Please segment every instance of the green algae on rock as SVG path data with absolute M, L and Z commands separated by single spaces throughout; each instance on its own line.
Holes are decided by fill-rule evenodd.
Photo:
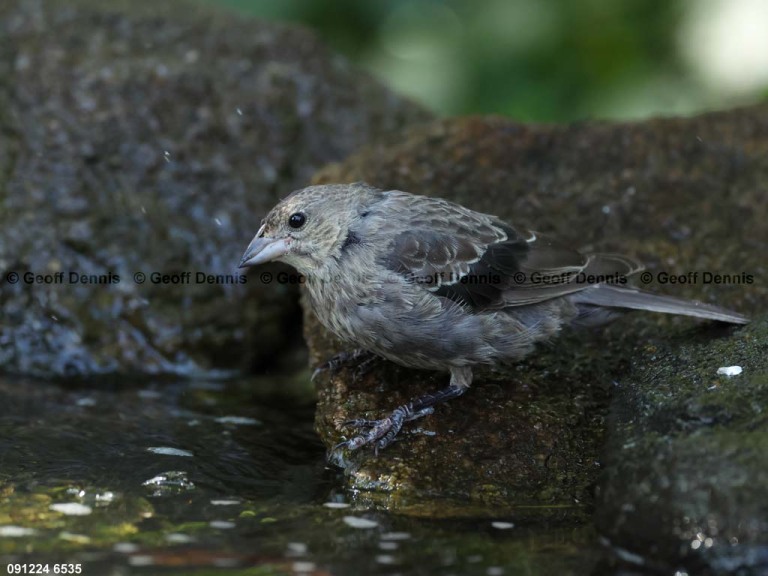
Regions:
M 604 474 L 599 483 L 596 519 L 599 530 L 621 557 L 633 557 L 638 564 L 654 569 L 671 570 L 682 566 L 691 573 L 763 573 L 768 567 L 768 425 L 765 414 L 768 403 L 768 319 L 764 315 L 729 338 L 693 341 L 684 335 L 666 341 L 658 339 L 652 344 L 640 345 L 629 372 L 614 396 L 608 427 Z M 732 377 L 717 374 L 719 366 L 739 365 L 744 372 Z

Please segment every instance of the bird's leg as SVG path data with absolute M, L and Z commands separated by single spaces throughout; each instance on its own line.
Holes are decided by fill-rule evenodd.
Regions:
M 349 366 L 358 363 L 354 375 L 354 380 L 358 379 L 368 371 L 377 358 L 374 354 L 362 349 L 356 349 L 349 351 L 343 351 L 330 358 L 318 366 L 314 371 L 310 379 L 314 381 L 317 376 L 323 372 L 328 371 L 335 373 L 344 366 Z
M 353 381 L 356 382 L 359 380 L 369 372 L 377 361 L 381 358 L 371 352 L 366 352 L 360 356 L 360 360 L 357 364 L 353 373 Z
M 451 380 L 449 386 L 435 393 L 424 395 L 408 403 L 398 407 L 387 417 L 380 420 L 355 419 L 345 422 L 344 425 L 355 428 L 367 428 L 367 430 L 348 440 L 337 445 L 333 450 L 334 453 L 339 449 L 345 447 L 352 451 L 369 444 L 375 443 L 375 450 L 383 449 L 393 441 L 405 422 L 413 420 L 432 413 L 435 405 L 455 398 L 461 395 L 468 389 L 472 379 L 472 372 L 470 367 L 451 368 Z

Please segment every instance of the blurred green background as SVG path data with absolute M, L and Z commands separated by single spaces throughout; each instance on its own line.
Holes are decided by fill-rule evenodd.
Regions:
M 768 94 L 768 0 L 333 0 L 203 0 L 261 18 L 300 23 L 315 30 L 325 42 L 380 78 L 395 90 L 409 95 L 440 114 L 497 113 L 523 120 L 566 121 L 595 118 L 640 118 L 652 115 L 676 115 L 729 107 L 765 99 Z

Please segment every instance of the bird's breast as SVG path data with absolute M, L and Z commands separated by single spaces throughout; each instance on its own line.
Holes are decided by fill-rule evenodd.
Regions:
M 360 324 L 357 312 L 357 307 L 368 304 L 370 300 L 364 281 L 360 279 L 336 270 L 329 274 L 316 275 L 308 277 L 306 284 L 311 306 L 319 321 L 330 331 L 340 338 L 346 340 L 354 340 L 359 332 L 364 329 Z

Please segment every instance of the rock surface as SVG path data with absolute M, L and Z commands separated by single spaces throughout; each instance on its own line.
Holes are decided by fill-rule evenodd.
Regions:
M 699 526 L 702 518 L 691 513 L 695 504 L 730 522 L 763 495 L 761 487 L 751 490 L 744 506 L 729 507 L 742 493 L 735 478 L 714 476 L 722 456 L 704 447 L 731 449 L 729 461 L 744 457 L 740 479 L 745 483 L 764 481 L 767 464 L 751 447 L 765 442 L 768 429 L 756 414 L 764 404 L 765 369 L 757 358 L 766 345 L 766 332 L 757 325 L 743 329 L 651 314 L 630 314 L 601 332 L 569 332 L 518 366 L 479 376 L 469 393 L 412 426 L 437 435 L 407 435 L 375 458 L 369 453 L 354 453 L 345 468 L 358 498 L 409 514 L 440 516 L 510 513 L 515 518 L 530 516 L 582 520 L 595 511 L 605 538 L 620 557 L 625 549 L 643 560 L 654 556 L 653 538 L 664 538 L 665 566 L 675 566 L 690 538 L 682 523 Z M 568 126 L 523 126 L 502 118 L 447 119 L 408 131 L 397 145 L 371 146 L 343 163 L 326 168 L 313 179 L 318 183 L 364 181 L 382 187 L 445 197 L 562 239 L 582 249 L 627 253 L 645 262 L 651 275 L 637 278 L 636 284 L 653 291 L 718 303 L 754 316 L 767 308 L 768 288 L 765 254 L 768 249 L 768 107 L 760 106 L 688 119 L 663 119 L 624 124 L 598 123 Z M 349 368 L 319 380 L 319 404 L 316 426 L 328 447 L 344 438 L 339 423 L 356 416 L 378 417 L 410 398 L 445 385 L 445 375 L 409 371 L 385 364 L 356 382 Z M 637 450 L 620 451 L 626 438 L 642 437 L 657 414 L 667 414 L 671 423 L 687 417 L 683 407 L 700 394 L 720 394 L 732 409 L 747 401 L 741 420 L 719 419 L 706 445 L 696 445 L 696 426 L 680 429 L 669 460 L 657 461 L 655 451 L 673 431 L 663 430 Z M 689 502 L 669 507 L 664 529 L 654 526 L 654 509 L 683 489 L 662 491 L 653 483 L 649 492 L 640 483 L 652 469 L 658 481 L 708 474 Z M 314 363 L 339 349 L 307 311 L 306 334 Z M 744 360 L 752 373 L 737 386 L 714 375 L 719 366 Z M 679 370 L 707 375 L 678 388 Z M 707 282 L 706 272 L 732 276 L 719 282 Z M 726 354 L 731 347 L 752 349 L 750 353 Z M 622 512 L 624 503 L 634 506 L 634 513 Z M 707 387 L 721 383 L 721 390 L 709 393 Z M 652 349 L 665 350 L 651 362 Z M 710 500 L 699 501 L 707 485 Z M 686 346 L 693 346 L 696 354 L 686 357 Z M 600 486 L 600 499 L 594 499 L 594 486 Z M 632 397 L 635 382 L 644 386 Z M 710 566 L 701 553 L 696 560 Z M 749 421 L 753 430 L 738 428 Z
M 236 266 L 261 217 L 280 197 L 306 183 L 312 173 L 327 162 L 342 159 L 362 145 L 429 116 L 423 109 L 399 98 L 323 46 L 311 33 L 299 28 L 242 20 L 189 3 L 7 0 L 0 5 L 0 308 L 0 371 L 41 375 L 90 375 L 100 373 L 194 373 L 268 364 L 300 336 L 296 286 L 260 283 L 256 274 L 243 285 Z M 100 277 L 108 284 L 84 283 L 81 275 Z M 142 285 L 133 278 L 138 272 L 146 275 Z M 153 281 L 152 272 L 168 275 Z
M 607 542 L 621 552 L 620 556 L 642 567 L 672 573 L 682 566 L 691 574 L 724 573 L 768 573 L 768 423 L 764 414 L 768 401 L 768 318 L 764 315 L 729 338 L 708 339 L 687 334 L 639 346 L 628 375 L 622 382 L 613 400 L 604 465 L 606 471 L 598 486 L 596 523 Z M 743 373 L 729 377 L 718 373 L 719 367 L 740 365 Z

